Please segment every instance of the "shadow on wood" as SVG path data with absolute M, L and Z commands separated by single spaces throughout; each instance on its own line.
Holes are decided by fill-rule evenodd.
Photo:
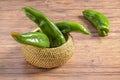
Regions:
M 86 25 L 86 26 L 89 30 L 87 31 L 90 31 L 92 37 L 99 37 L 97 31 L 92 23 L 90 23 L 87 19 L 82 16 L 78 16 Z M 84 26 L 84 25 L 83 24 L 83 26 Z

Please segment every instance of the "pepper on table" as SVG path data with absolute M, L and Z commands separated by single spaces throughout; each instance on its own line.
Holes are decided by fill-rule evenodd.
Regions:
M 101 13 L 94 10 L 84 10 L 83 13 L 84 17 L 87 19 L 95 26 L 97 30 L 99 35 L 102 36 L 107 36 L 110 30 L 109 23 L 109 22 L 106 16 L 105 16 Z

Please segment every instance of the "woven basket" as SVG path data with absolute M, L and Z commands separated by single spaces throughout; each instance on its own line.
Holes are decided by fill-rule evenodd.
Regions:
M 68 35 L 68 39 L 66 43 L 58 47 L 54 48 L 41 48 L 29 45 L 22 44 L 21 46 L 22 52 L 27 62 L 28 62 L 35 66 L 43 68 L 52 68 L 57 67 L 64 64 L 65 63 L 71 58 L 74 50 L 73 40 L 71 36 L 72 35 Z M 35 31 L 39 30 L 37 29 L 35 30 L 33 31 Z

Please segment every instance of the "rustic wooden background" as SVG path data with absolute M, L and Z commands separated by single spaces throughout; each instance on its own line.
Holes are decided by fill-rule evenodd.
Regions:
M 0 0 L 0 80 L 120 80 L 120 0 Z M 76 48 L 73 57 L 64 65 L 58 68 L 54 69 L 39 69 L 31 65 L 25 61 L 21 52 L 19 44 L 11 38 L 10 34 L 12 31 L 16 31 L 22 33 L 30 31 L 36 28 L 37 26 L 25 16 L 22 10 L 23 6 L 31 6 L 40 10 L 46 14 L 52 21 L 56 22 L 58 21 L 69 20 L 78 22 L 85 26 L 91 33 L 92 34 L 88 36 L 78 33 L 71 33 L 74 39 L 74 41 Z M 94 9 L 103 13 L 107 16 L 110 22 L 110 26 L 111 30 L 108 37 L 99 37 L 96 32 L 91 23 L 90 23 L 83 17 L 82 12 L 82 11 L 86 9 Z

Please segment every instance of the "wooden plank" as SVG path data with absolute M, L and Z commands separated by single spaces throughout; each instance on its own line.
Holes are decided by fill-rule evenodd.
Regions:
M 3 75 L 3 77 L 1 77 L 1 79 L 4 78 L 4 80 L 41 80 L 39 79 L 46 80 L 54 80 L 52 79 L 58 80 L 62 80 L 60 79 L 65 80 L 74 80 L 72 79 L 79 80 L 88 80 L 92 79 L 97 80 L 119 80 L 120 78 L 120 76 L 118 75 L 111 75 L 113 76 L 107 75 L 108 76 L 104 75 L 105 76 L 97 75 L 83 75 L 72 77 L 74 76 L 68 76 L 64 77 L 58 76 L 50 76 L 52 77 L 47 76 L 43 75 L 45 76 L 42 75 L 42 77 L 40 74 L 36 74 L 30 75 L 31 74 L 25 75 L 26 74 L 22 75 L 20 74 L 18 75 Z
M 72 67 L 74 68 L 69 68 L 65 69 L 67 68 L 63 69 L 65 68 L 52 70 L 48 69 L 50 70 L 46 69 L 48 70 L 42 69 L 34 69 L 36 68 L 30 69 L 1 69 L 0 74 L 36 74 L 41 72 L 42 73 L 44 74 L 40 74 L 42 75 L 51 76 L 56 76 L 54 75 L 59 76 L 59 75 L 62 76 L 70 76 L 74 75 L 75 76 L 79 76 L 79 74 L 83 74 L 81 73 L 88 75 L 86 74 L 97 75 L 120 75 L 120 68 L 81 68 L 81 67 L 78 69 L 75 68 L 77 67 Z M 46 72 L 45 75 L 43 72 Z
M 9 1 L 1 1 L 0 5 L 1 3 L 1 10 L 16 10 L 19 6 L 19 8 L 27 5 L 32 6 L 38 7 L 41 8 L 45 8 L 46 9 L 48 7 L 53 9 L 54 8 L 58 8 L 56 9 L 60 8 L 58 9 L 63 8 L 61 9 L 65 8 L 63 9 L 68 9 L 69 6 L 70 9 L 74 9 L 85 8 L 83 9 L 88 8 L 104 8 L 102 7 L 107 8 L 113 9 L 114 8 L 115 9 L 120 7 L 116 7 L 119 6 L 120 2 L 116 0 L 112 1 L 114 0 L 106 1 L 101 0 L 100 2 L 100 0 L 98 1 L 92 0 L 94 1 L 91 0 L 90 2 L 85 0 L 84 1 L 76 0 L 69 0 L 71 1 L 61 0 L 63 1 L 56 0 L 50 1 L 52 0 L 48 0 L 44 1 L 46 0 L 36 1 L 32 2 L 34 1 L 24 1 L 26 0 L 20 1 L 13 1 L 15 0 L 11 1 L 11 4 L 9 4 Z M 14 9 L 12 8 L 6 7 L 9 6 L 14 7 Z M 4 6 L 5 7 L 2 6 L 3 4 Z M 58 6 L 59 5 L 59 7 L 55 7 Z M 73 6 L 75 7 L 72 7 Z

